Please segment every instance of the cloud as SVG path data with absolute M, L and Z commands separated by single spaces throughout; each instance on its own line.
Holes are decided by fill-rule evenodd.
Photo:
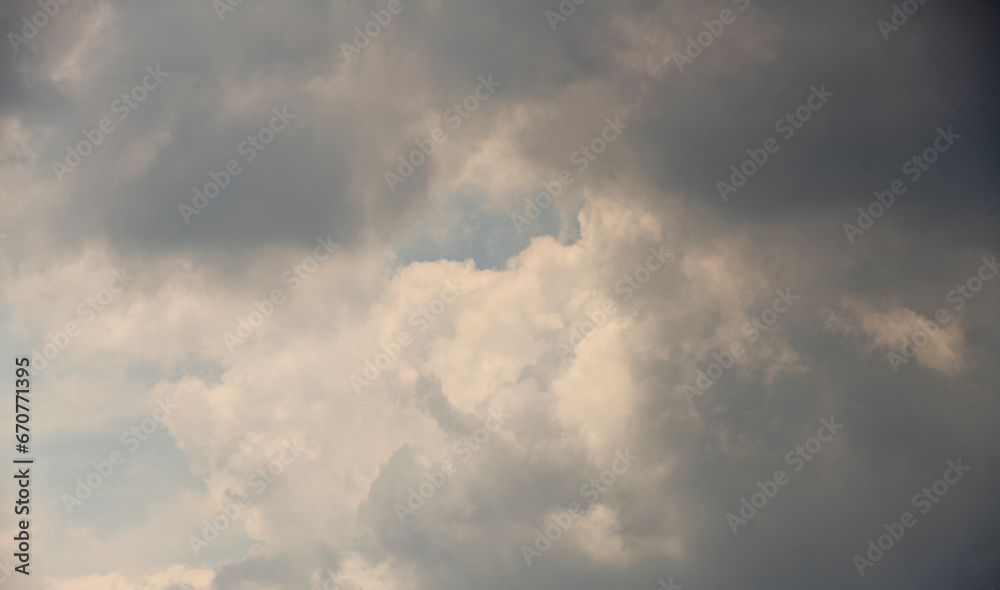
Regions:
M 582 4 L 553 32 L 544 13 L 559 2 L 411 1 L 351 60 L 341 50 L 386 2 L 280 4 L 245 0 L 220 20 L 211 3 L 137 4 L 72 0 L 15 53 L 7 39 L 0 65 L 0 345 L 10 358 L 39 353 L 48 365 L 32 379 L 36 449 L 52 467 L 33 489 L 44 588 L 195 589 L 654 588 L 661 577 L 690 588 L 984 587 L 996 574 L 997 523 L 989 509 L 1000 484 L 989 468 L 996 456 L 998 290 L 985 287 L 896 374 L 886 358 L 934 316 L 957 281 L 975 274 L 982 255 L 997 252 L 995 72 L 994 7 L 975 2 L 924 5 L 886 42 L 875 24 L 892 13 L 884 5 L 624 0 Z M 975 470 L 862 579 L 850 560 L 958 455 Z M 944 125 L 963 137 L 852 244 L 843 231 Z M 474 90 L 481 75 L 502 82 L 394 192 L 384 178 Z M 128 460 L 74 513 L 62 510 L 63 496 L 115 450 Z M 735 537 L 725 517 L 781 468 L 792 477 Z M 529 568 L 519 550 L 575 502 L 586 504 L 571 528 Z M 772 136 L 781 146 L 724 202 L 716 187 Z M 674 58 L 725 9 L 738 16 L 681 72 Z M 846 429 L 795 472 L 788 453 L 807 448 L 820 420 L 832 417 Z M 243 493 L 251 500 L 205 550 L 195 554 L 189 542 Z M 115 126 L 78 166 L 58 179 L 53 169 L 107 117 Z M 809 99 L 815 85 L 834 94 L 788 137 L 775 124 Z M 456 469 L 404 523 L 396 509 L 448 462 Z M 179 406 L 133 453 L 121 438 L 148 420 L 165 398 Z M 156 66 L 170 74 L 123 118 L 114 107 Z M 564 170 L 573 178 L 519 231 L 515 221 Z M 41 9 L 36 1 L 17 0 L 0 9 L 4 34 Z M 600 478 L 626 450 L 641 458 L 608 486 Z M 180 210 L 212 183 L 221 190 L 186 221 Z M 610 118 L 627 124 L 614 142 L 595 143 Z M 682 392 L 702 373 L 713 383 L 689 401 Z M 282 107 L 295 115 L 279 133 L 269 123 Z M 112 294 L 112 279 L 124 270 L 135 278 Z M 508 417 L 496 432 L 484 426 L 497 411 Z M 289 445 L 304 449 L 291 463 L 280 459 Z
M 859 340 L 859 346 L 867 354 L 892 352 L 900 354 L 908 342 L 911 347 L 916 340 L 921 346 L 915 362 L 948 377 L 955 377 L 965 370 L 969 362 L 964 356 L 966 344 L 960 322 L 941 327 L 932 317 L 924 317 L 904 307 L 894 307 L 884 312 L 877 311 L 857 302 L 845 301 L 842 314 L 831 311 L 825 323 L 826 328 L 852 336 Z

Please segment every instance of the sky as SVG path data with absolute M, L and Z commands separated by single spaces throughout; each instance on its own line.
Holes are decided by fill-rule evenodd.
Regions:
M 996 4 L 984 1 L 574 0 L 141 0 L 7 0 L 0 5 L 0 374 L 12 398 L 28 364 L 28 453 L 16 450 L 17 398 L 0 413 L 8 461 L 30 459 L 29 514 L 15 513 L 21 463 L 0 481 L 0 590 L 593 590 L 994 589 L 1000 581 L 1000 434 L 1000 275 L 998 99 Z M 27 525 L 29 551 L 16 548 Z

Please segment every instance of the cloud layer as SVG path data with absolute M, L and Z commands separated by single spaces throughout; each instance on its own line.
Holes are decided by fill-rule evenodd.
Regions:
M 32 357 L 36 467 L 32 576 L 1 572 L 13 588 L 141 590 L 628 588 L 989 588 L 1000 576 L 996 466 L 1000 332 L 996 142 L 995 6 L 984 2 L 937 3 L 616 1 L 612 2 L 428 1 L 126 3 L 71 0 L 48 17 L 40 3 L 19 0 L 0 7 L 4 46 L 0 69 L 0 345 L 8 358 Z M 875 547 L 906 511 L 916 520 L 888 549 Z M 972 467 L 952 484 L 955 462 Z

